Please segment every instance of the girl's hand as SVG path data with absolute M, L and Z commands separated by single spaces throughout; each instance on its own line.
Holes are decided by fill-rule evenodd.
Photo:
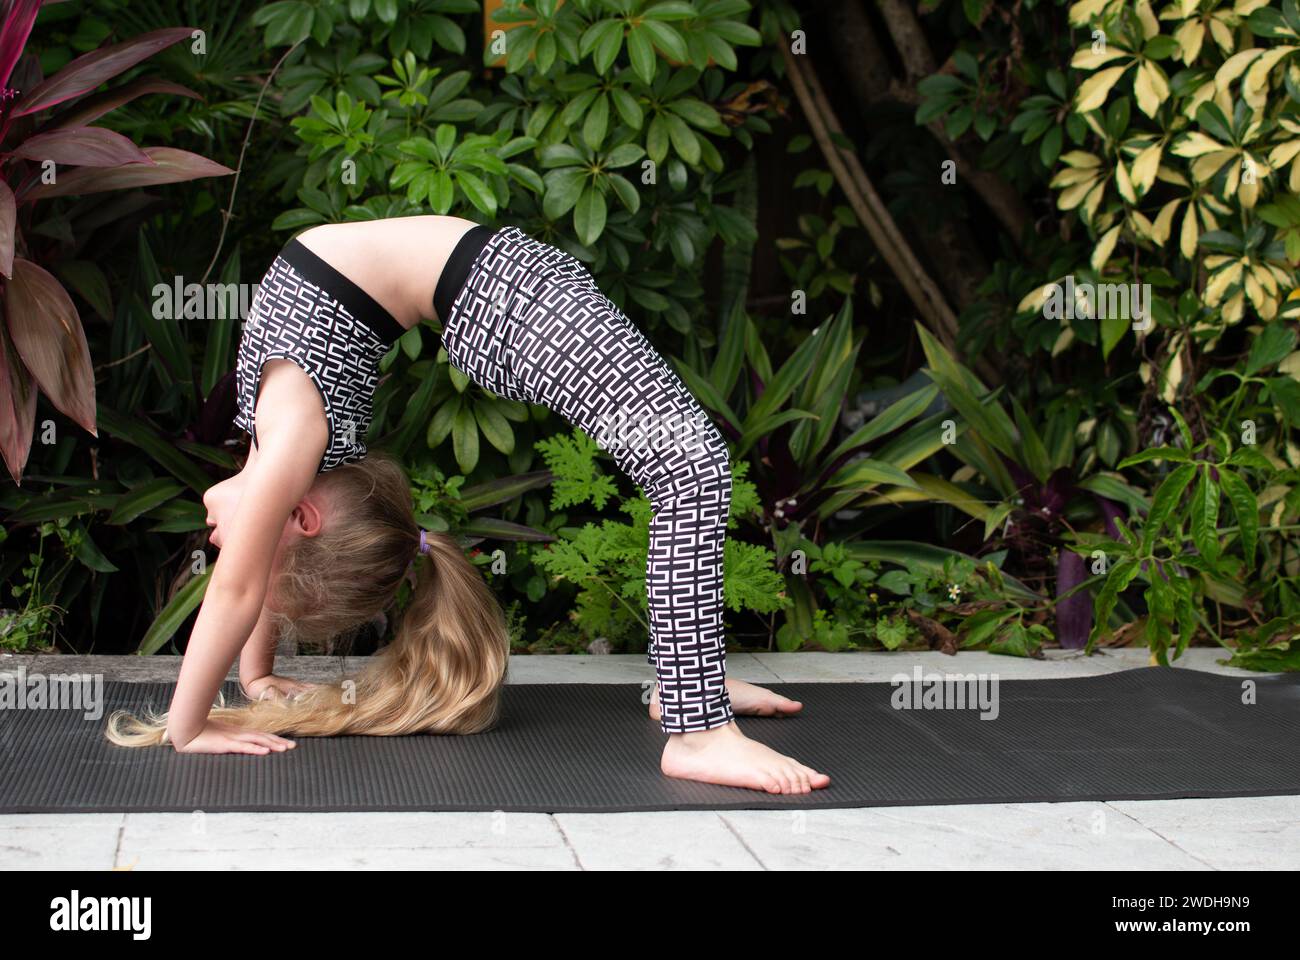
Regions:
M 281 697 L 292 698 L 318 685 L 270 674 L 241 685 L 246 696 L 253 700 Z
M 240 753 L 264 755 L 272 751 L 281 752 L 296 747 L 296 743 L 274 734 L 241 728 L 227 723 L 208 720 L 198 735 L 183 745 L 173 745 L 178 753 L 205 753 L 209 754 Z

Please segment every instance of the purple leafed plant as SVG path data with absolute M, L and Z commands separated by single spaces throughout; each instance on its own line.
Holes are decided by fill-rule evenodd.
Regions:
M 164 92 L 198 98 L 197 92 L 166 81 L 135 82 L 100 91 L 107 82 L 169 46 L 193 36 L 193 27 L 159 29 L 79 56 L 50 78 L 42 78 L 35 55 L 23 55 L 42 0 L 0 0 L 0 452 L 13 480 L 19 484 L 30 453 L 39 389 L 53 406 L 89 432 L 97 435 L 94 378 L 85 332 L 71 295 L 47 268 L 65 252 L 32 230 L 42 223 L 45 202 L 59 197 L 138 188 L 233 173 L 230 168 L 188 151 L 167 147 L 139 147 L 124 135 L 91 123 L 141 94 Z

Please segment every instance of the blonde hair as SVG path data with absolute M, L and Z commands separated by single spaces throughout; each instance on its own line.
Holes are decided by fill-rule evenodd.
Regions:
M 409 480 L 400 465 L 388 456 L 374 451 L 364 459 L 323 473 L 316 482 L 331 507 L 319 536 L 299 538 L 285 548 L 271 583 L 275 619 L 311 645 L 358 628 L 391 606 L 403 581 L 413 571 L 415 582 L 409 601 L 397 619 L 390 641 L 357 676 L 314 687 L 294 699 L 274 698 L 229 707 L 221 698 L 208 718 L 244 728 L 285 735 L 326 736 L 338 735 L 471 734 L 491 728 L 498 720 L 500 691 L 508 668 L 509 640 L 504 613 L 484 579 L 451 535 L 428 532 L 426 557 L 419 553 L 420 528 L 414 520 Z M 168 715 L 147 710 L 144 720 L 119 710 L 109 716 L 105 736 L 123 747 L 163 744 Z

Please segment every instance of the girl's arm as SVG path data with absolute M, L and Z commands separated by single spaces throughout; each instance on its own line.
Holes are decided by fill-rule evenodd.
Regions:
M 278 638 L 272 620 L 265 606 L 252 634 L 239 653 L 239 682 L 246 696 L 252 699 L 259 699 L 269 696 L 295 696 L 316 685 L 274 675 L 273 671 Z
M 251 636 L 239 652 L 239 680 L 245 691 L 249 693 L 249 686 L 254 681 L 271 675 L 273 671 L 277 638 L 272 619 L 264 605 Z
M 182 664 L 168 719 L 167 734 L 176 749 L 223 752 L 231 749 L 232 731 L 208 722 L 208 715 L 222 681 L 262 617 L 270 573 L 289 516 L 313 484 L 326 445 L 327 430 L 316 385 L 303 373 L 281 373 L 297 366 L 289 361 L 270 361 L 264 369 L 255 417 L 260 447 L 245 469 L 249 474 L 211 576 Z M 259 742 L 282 739 L 254 733 Z M 247 736 L 237 738 L 247 746 Z

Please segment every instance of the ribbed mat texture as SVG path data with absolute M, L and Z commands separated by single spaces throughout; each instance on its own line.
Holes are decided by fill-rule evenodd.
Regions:
M 508 684 L 503 688 L 503 720 L 488 733 L 466 736 L 298 738 L 296 750 L 270 755 L 180 755 L 170 748 L 117 748 L 102 737 L 105 719 L 113 709 L 167 708 L 174 684 L 104 683 L 105 709 L 97 720 L 70 709 L 0 709 L 0 812 L 377 811 L 607 812 L 706 809 L 772 809 L 1300 794 L 1300 676 L 1230 677 L 1186 669 L 1154 667 L 1084 678 L 1000 681 L 995 719 L 981 719 L 979 709 L 895 709 L 895 687 L 888 683 L 773 683 L 768 688 L 803 702 L 803 713 L 787 718 L 737 717 L 745 734 L 830 775 L 830 786 L 805 795 L 785 796 L 668 778 L 658 768 L 666 737 L 646 713 L 639 684 Z M 1254 703 L 1244 703 L 1243 683 L 1253 685 Z M 226 697 L 237 698 L 237 687 L 227 683 Z

